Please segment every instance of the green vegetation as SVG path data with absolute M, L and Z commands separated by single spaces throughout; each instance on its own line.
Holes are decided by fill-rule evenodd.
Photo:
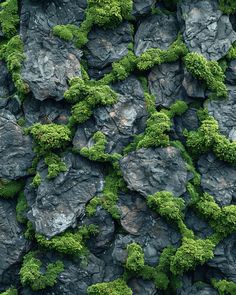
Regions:
M 18 1 L 16 0 L 6 0 L 6 1 L 0 4 L 0 23 L 2 31 L 5 37 L 8 39 L 12 37 L 17 34 L 17 27 L 19 23 L 20 20 L 18 14 Z
M 48 167 L 48 173 L 47 178 L 50 179 L 54 178 L 60 174 L 62 172 L 66 172 L 67 170 L 67 168 L 65 164 L 60 158 L 59 156 L 54 153 L 51 153 L 47 154 L 44 160 L 45 163 Z
M 232 14 L 236 12 L 236 4 L 235 0 L 219 0 L 219 7 L 222 11 L 223 13 L 228 14 Z
M 76 256 L 84 256 L 89 253 L 85 245 L 85 240 L 87 240 L 90 236 L 98 233 L 98 228 L 94 225 L 90 225 L 88 226 L 83 226 L 73 231 L 68 231 L 57 236 L 55 236 L 49 240 L 47 239 L 43 236 L 39 234 L 36 234 L 35 237 L 39 245 L 43 247 L 48 249 L 57 251 L 64 254 Z
M 233 44 L 226 55 L 226 59 L 229 61 L 235 59 L 236 59 L 236 42 L 233 43 Z
M 16 180 L 0 179 L 0 197 L 5 198 L 7 199 L 12 198 L 18 194 L 23 188 L 24 186 L 24 182 L 21 180 Z
M 17 289 L 11 288 L 10 288 L 4 292 L 0 293 L 0 295 L 18 295 L 18 293 Z
M 33 179 L 32 184 L 35 188 L 36 188 L 40 185 L 42 180 L 40 174 L 37 172 Z
M 227 294 L 231 295 L 235 295 L 236 293 L 236 283 L 231 281 L 223 280 L 218 281 L 214 279 L 212 281 L 213 286 L 217 289 L 220 295 L 227 295 Z
M 118 279 L 116 280 L 111 282 L 103 283 L 98 283 L 87 288 L 88 295 L 132 295 L 133 293 L 131 289 L 127 286 L 126 282 L 122 279 Z
M 125 266 L 128 270 L 136 272 L 141 270 L 144 266 L 145 263 L 144 258 L 144 254 L 142 249 L 140 245 L 136 243 L 132 243 L 127 246 L 128 255 Z
M 64 267 L 62 262 L 60 261 L 56 261 L 58 262 L 48 264 L 43 274 L 41 270 L 42 264 L 42 263 L 39 259 L 35 258 L 35 253 L 31 252 L 29 252 L 29 253 L 25 255 L 23 260 L 23 264 L 20 271 L 20 279 L 23 286 L 29 285 L 32 289 L 34 291 L 36 291 L 44 289 L 47 287 L 51 287 L 55 285 L 58 275 L 63 271 Z
M 16 209 L 16 217 L 17 221 L 23 224 L 27 223 L 26 212 L 28 208 L 28 206 L 27 201 L 23 192 L 20 192 L 17 202 Z
M 227 89 L 224 83 L 225 77 L 224 73 L 222 69 L 216 61 L 209 61 L 204 57 L 202 55 L 195 52 L 192 52 L 187 54 L 184 59 L 185 65 L 188 71 L 195 77 L 205 82 L 208 88 L 213 92 L 212 97 L 227 97 Z

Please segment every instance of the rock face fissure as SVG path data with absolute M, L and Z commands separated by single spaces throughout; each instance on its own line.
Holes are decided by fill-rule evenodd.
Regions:
M 40 0 L 2 0 L 0 4 L 0 261 L 0 295 L 218 295 L 236 295 L 236 21 L 236 0 Z

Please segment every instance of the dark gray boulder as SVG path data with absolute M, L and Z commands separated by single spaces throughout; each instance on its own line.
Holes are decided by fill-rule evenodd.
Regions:
M 227 83 L 232 84 L 230 85 L 235 85 L 236 81 L 236 60 L 234 59 L 231 61 L 230 61 L 227 69 L 225 75 L 226 73 L 226 79 Z
M 86 56 L 88 63 L 88 65 L 93 68 L 101 69 L 118 60 L 125 56 L 128 52 L 128 45 L 132 40 L 132 27 L 128 22 L 124 22 L 114 29 L 103 29 L 96 27 L 90 32 L 88 37 L 90 41 L 86 44 L 87 50 Z
M 186 164 L 181 155 L 179 150 L 173 147 L 168 147 L 166 148 L 145 148 L 132 152 L 120 160 L 120 165 L 123 176 L 128 185 L 129 189 L 136 191 L 146 197 L 155 193 L 163 190 L 172 192 L 177 197 L 183 194 L 186 190 L 186 183 L 193 177 L 187 170 Z
M 150 48 L 159 48 L 163 50 L 167 49 L 177 38 L 178 32 L 178 23 L 176 17 L 171 14 L 170 15 L 162 14 L 153 15 L 143 20 L 139 26 L 135 35 L 134 51 L 137 56 L 141 55 L 145 51 Z
M 5 110 L 6 111 L 0 111 L 0 178 L 17 179 L 29 175 L 27 170 L 31 167 L 34 154 L 32 148 L 32 142 L 30 137 L 24 135 L 21 127 L 17 124 L 16 119 L 10 112 Z
M 156 101 L 156 105 L 161 106 L 168 107 L 177 100 L 182 100 L 186 97 L 186 93 L 184 87 L 183 88 L 182 83 L 184 76 L 183 68 L 180 61 L 172 63 L 164 63 L 160 65 L 154 67 L 151 71 L 148 77 L 149 87 L 151 94 L 155 95 Z
M 236 39 L 236 34 L 233 30 L 232 26 L 229 20 L 229 16 L 222 14 L 218 7 L 218 0 L 195 0 L 191 1 L 187 0 L 182 0 L 178 5 L 178 15 L 179 21 L 183 24 L 182 28 L 184 40 L 188 48 L 192 52 L 196 52 L 201 54 L 210 60 L 218 60 L 224 56 L 227 52 L 233 43 Z
M 214 197 L 216 202 L 221 206 L 228 205 L 233 201 L 231 200 L 236 200 L 236 193 L 235 189 L 236 185 L 236 168 L 231 166 L 224 162 L 217 159 L 213 154 L 209 153 L 209 154 L 201 156 L 198 162 L 198 169 L 202 176 L 201 179 L 201 185 L 204 191 L 208 193 Z
M 151 10 L 155 5 L 155 0 L 145 0 L 147 1 L 139 0 L 133 0 L 133 8 L 132 15 L 136 17 L 142 16 L 150 12 Z
M 42 101 L 48 98 L 59 100 L 63 99 L 63 95 L 68 86 L 66 81 L 75 76 L 80 76 L 80 63 L 81 51 L 77 50 L 71 43 L 61 40 L 53 36 L 52 31 L 53 26 L 60 24 L 65 24 L 70 23 L 79 24 L 83 18 L 81 14 L 81 10 L 84 6 L 84 1 L 67 1 L 63 0 L 57 1 L 33 1 L 27 0 L 22 3 L 20 32 L 24 43 L 24 48 L 25 58 L 22 69 L 22 77 L 28 84 L 35 98 Z
M 186 275 L 184 275 L 182 279 L 182 283 L 181 287 L 177 289 L 177 295 L 217 295 L 219 294 L 216 289 L 215 289 L 211 286 L 208 284 L 201 282 L 202 281 L 194 283 L 190 277 Z
M 10 272 L 14 272 L 15 265 L 21 261 L 23 255 L 26 250 L 27 242 L 23 235 L 23 231 L 21 227 L 16 220 L 16 214 L 14 206 L 15 204 L 11 201 L 7 201 L 0 198 L 0 241 L 1 239 L 0 248 L 0 262 L 1 260 L 0 269 L 0 289 L 2 282 L 4 285 L 7 275 L 8 269 L 12 268 Z
M 184 80 L 183 78 L 182 84 L 188 96 L 192 98 L 204 99 L 206 96 L 206 85 L 201 81 L 197 79 L 190 73 L 185 69 L 184 72 Z
M 85 213 L 85 205 L 90 200 L 98 193 L 102 191 L 103 187 L 103 178 L 101 170 L 97 165 L 81 157 L 70 154 L 66 154 L 62 160 L 64 161 L 68 169 L 68 171 L 61 174 L 52 180 L 47 180 L 47 170 L 44 165 L 38 168 L 42 180 L 41 183 L 37 189 L 33 189 L 29 182 L 25 190 L 25 194 L 30 207 L 28 217 L 35 227 L 36 231 L 48 237 L 51 237 L 64 231 L 69 227 L 73 227 L 77 225 L 77 218 L 82 218 Z
M 8 97 L 13 94 L 14 88 L 14 86 L 6 65 L 3 61 L 0 61 L 0 99 L 1 97 L 0 102 L 3 99 Z M 0 103 L 0 109 L 1 107 L 1 102 Z
M 144 295 L 142 294 L 149 295 L 156 295 L 160 294 L 157 290 L 154 283 L 152 281 L 144 280 L 141 278 L 132 278 L 129 282 L 128 284 L 129 286 L 132 290 L 134 295 Z

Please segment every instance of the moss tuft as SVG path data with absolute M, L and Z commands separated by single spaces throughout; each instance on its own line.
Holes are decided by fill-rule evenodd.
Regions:
M 105 295 L 132 295 L 133 293 L 131 289 L 127 286 L 126 282 L 122 279 L 117 279 L 117 280 L 110 282 L 102 283 L 98 283 L 88 287 L 87 291 L 88 295 L 100 295 L 98 294 Z
M 4 292 L 0 293 L 0 295 L 18 295 L 18 293 L 17 289 L 13 288 L 10 288 Z
M 20 20 L 18 14 L 18 1 L 16 0 L 6 0 L 6 1 L 0 4 L 0 23 L 2 31 L 5 37 L 8 39 L 14 36 L 17 32 L 17 27 L 19 23 Z
M 27 223 L 26 212 L 28 208 L 28 206 L 27 201 L 23 192 L 20 192 L 17 202 L 16 209 L 16 215 L 17 221 L 24 224 Z
M 22 190 L 24 186 L 24 182 L 21 180 L 14 180 L 0 179 L 0 197 L 5 198 L 7 199 L 12 198 L 15 196 Z

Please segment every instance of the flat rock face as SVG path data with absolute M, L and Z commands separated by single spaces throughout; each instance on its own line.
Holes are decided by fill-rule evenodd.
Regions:
M 152 281 L 144 280 L 140 278 L 139 279 L 135 278 L 134 278 L 129 281 L 129 286 L 132 290 L 134 295 L 141 295 L 145 294 L 146 295 L 156 295 L 160 294 L 156 289 L 155 285 Z
M 201 181 L 201 185 L 204 191 L 208 193 L 213 196 L 218 204 L 222 206 L 227 205 L 236 200 L 236 189 L 235 191 L 236 183 L 236 168 L 231 166 L 224 162 L 219 160 L 212 154 L 208 154 L 202 156 L 199 160 L 198 164 L 198 168 L 202 176 Z
M 0 111 L 0 178 L 17 179 L 29 175 L 27 171 L 31 166 L 34 155 L 32 148 L 32 142 L 29 136 L 25 136 L 21 127 L 17 124 L 16 119 L 9 111 Z
M 86 56 L 89 66 L 100 69 L 103 68 L 125 56 L 128 52 L 128 45 L 132 40 L 132 30 L 131 26 L 128 22 L 124 22 L 115 29 L 110 29 L 106 30 L 96 27 L 90 32 L 88 37 L 90 41 L 86 44 L 88 51 Z
M 154 7 L 155 3 L 155 0 L 145 0 L 147 1 L 139 0 L 133 0 L 133 8 L 132 15 L 136 17 L 137 17 L 141 16 L 150 12 L 152 7 Z
M 210 100 L 206 105 L 210 115 L 211 115 L 216 119 L 219 124 L 220 132 L 232 140 L 236 140 L 236 88 L 234 87 L 228 87 L 229 91 L 229 94 L 227 99 L 222 101 L 218 100 Z
M 182 28 L 184 40 L 189 50 L 191 51 L 200 53 L 208 59 L 211 60 L 218 60 L 224 56 L 227 52 L 233 43 L 236 39 L 236 34 L 233 30 L 231 23 L 227 15 L 222 15 L 222 12 L 218 8 L 218 0 L 192 0 L 194 1 L 186 0 L 182 0 L 178 5 L 178 18 L 183 24 Z
M 80 76 L 80 62 L 81 52 L 75 48 L 72 44 L 59 39 L 53 36 L 52 31 L 53 25 L 70 23 L 79 24 L 83 18 L 84 1 L 78 1 L 81 3 L 77 5 L 77 1 L 49 1 L 51 2 L 25 0 L 22 5 L 20 30 L 24 45 L 25 61 L 23 62 L 22 75 L 23 79 L 28 83 L 35 98 L 42 101 L 48 98 L 59 100 L 63 99 L 63 95 L 68 86 L 66 81 L 75 76 Z M 70 7 L 67 6 L 68 2 Z
M 145 51 L 150 48 L 159 48 L 163 50 L 167 49 L 177 38 L 178 32 L 178 25 L 176 17 L 172 15 L 159 14 L 157 15 L 153 15 L 145 19 L 139 26 L 135 35 L 134 51 L 137 56 L 141 55 Z
M 235 85 L 236 81 L 236 61 L 235 59 L 231 61 L 230 61 L 227 69 L 225 75 L 226 73 L 226 79 L 227 83 L 234 85 Z
M 4 280 L 4 275 L 10 267 L 13 267 L 17 263 L 21 261 L 23 254 L 26 249 L 26 244 L 27 242 L 23 235 L 23 231 L 19 224 L 17 223 L 15 210 L 13 202 L 0 199 L 0 241 L 1 239 L 0 248 L 0 262 L 1 260 L 0 269 L 0 282 L 2 283 Z
M 103 189 L 103 177 L 100 169 L 93 163 L 81 157 L 70 154 L 67 154 L 63 159 L 68 168 L 67 172 L 61 174 L 52 180 L 46 180 L 47 170 L 44 166 L 39 167 L 39 172 L 43 181 L 35 191 L 29 184 L 26 188 L 25 193 L 31 208 L 28 214 L 29 219 L 33 222 L 37 232 L 41 233 L 49 237 L 51 237 L 64 231 L 69 227 L 77 225 L 77 218 L 82 218 L 85 213 L 85 204 Z
M 0 61 L 0 100 L 9 96 L 13 93 L 14 87 L 9 73 L 8 72 L 6 65 L 3 61 Z M 1 106 L 1 102 L 0 104 Z
M 129 154 L 120 161 L 120 165 L 123 176 L 128 185 L 128 188 L 141 194 L 146 197 L 155 193 L 163 190 L 172 192 L 177 197 L 183 194 L 186 190 L 186 185 L 191 177 L 187 170 L 186 165 L 180 154 L 179 150 L 173 147 L 169 147 L 165 148 L 151 148 L 138 150 Z

